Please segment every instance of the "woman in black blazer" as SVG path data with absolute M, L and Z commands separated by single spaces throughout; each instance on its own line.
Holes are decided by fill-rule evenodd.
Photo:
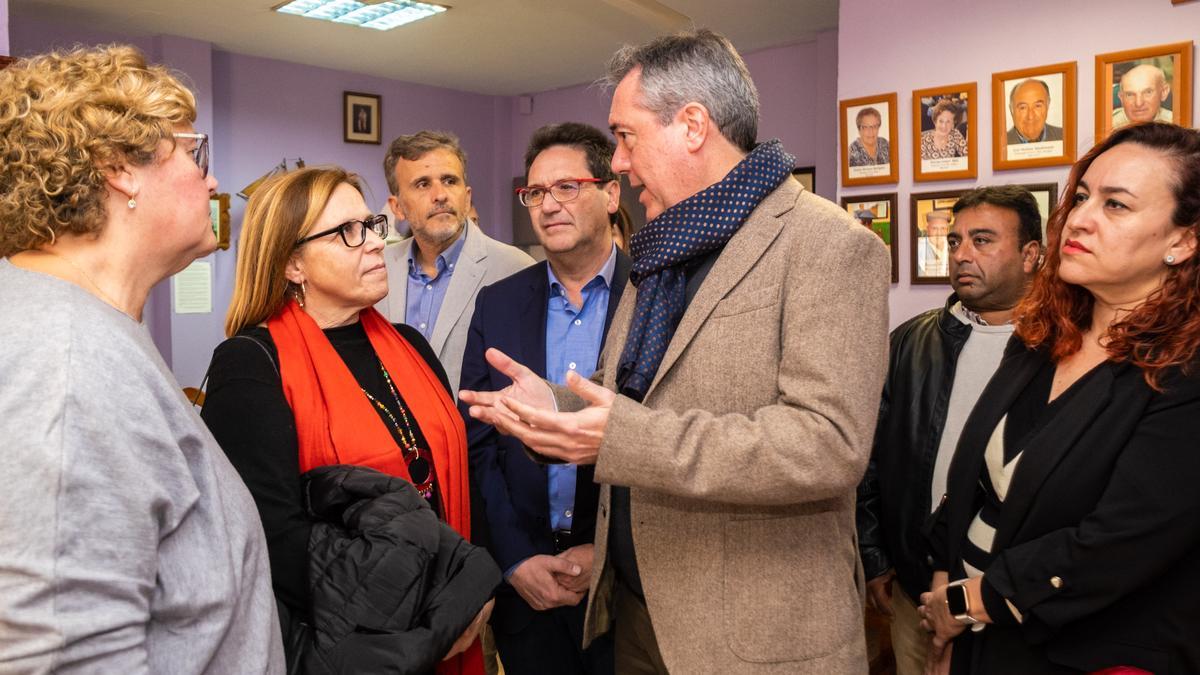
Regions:
M 1074 673 L 1119 669 L 1112 672 L 1200 673 L 1200 265 L 1196 250 L 1200 224 L 1200 132 L 1153 122 L 1117 130 L 1073 167 L 1063 201 L 1050 217 L 1047 261 L 1017 312 L 1015 337 L 965 426 L 948 476 L 948 491 L 936 515 L 930 538 L 938 571 L 920 610 L 934 638 L 928 670 L 958 673 Z

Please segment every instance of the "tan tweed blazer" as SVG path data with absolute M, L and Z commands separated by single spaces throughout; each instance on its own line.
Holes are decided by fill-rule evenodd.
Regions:
M 613 571 L 606 558 L 610 484 L 630 485 L 633 536 L 647 603 L 665 664 L 672 673 L 865 673 L 867 666 L 861 611 L 863 587 L 855 537 L 854 493 L 868 460 L 886 364 L 889 257 L 881 240 L 835 205 L 806 191 L 791 177 L 764 200 L 727 245 L 687 308 L 643 405 L 618 395 L 611 413 L 594 474 L 602 486 L 596 533 L 596 558 L 585 632 L 586 642 L 610 628 Z M 629 287 L 615 315 L 598 379 L 614 390 L 616 365 L 627 336 L 637 290 Z M 579 409 L 582 401 L 559 389 L 560 409 Z

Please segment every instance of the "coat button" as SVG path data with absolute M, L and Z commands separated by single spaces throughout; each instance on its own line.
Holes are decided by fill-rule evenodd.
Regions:
M 1057 576 L 1052 576 L 1049 581 L 1051 586 L 1056 589 L 1060 589 L 1063 585 L 1063 581 L 1061 577 Z
M 932 556 L 931 555 L 927 555 L 926 560 L 927 564 L 931 566 L 934 564 L 934 560 Z

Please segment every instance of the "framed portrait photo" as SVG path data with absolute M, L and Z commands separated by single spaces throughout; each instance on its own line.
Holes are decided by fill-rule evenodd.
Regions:
M 914 181 L 925 181 L 976 178 L 977 174 L 976 123 L 978 102 L 976 82 L 917 90 L 913 91 L 913 153 Z
M 910 218 L 910 267 L 912 284 L 949 284 L 949 257 L 948 235 L 954 220 L 952 208 L 965 190 L 915 193 L 910 196 L 911 209 Z
M 896 239 L 898 197 L 897 193 L 845 196 L 841 197 L 841 205 L 853 217 L 880 237 L 890 252 L 891 264 L 890 282 L 895 283 L 899 281 L 898 262 L 898 246 Z
M 1057 205 L 1058 199 L 1058 183 L 1046 183 L 1044 184 L 1026 184 L 1021 186 L 1030 191 L 1037 202 L 1041 218 L 1041 241 L 1044 247 L 1047 243 L 1046 228 L 1050 214 Z
M 816 170 L 815 166 L 806 166 L 802 167 L 794 167 L 790 173 L 804 186 L 806 191 L 811 192 L 815 194 L 815 176 Z
M 343 92 L 343 113 L 344 142 L 354 143 L 381 144 L 381 96 L 356 92 Z
M 854 186 L 895 183 L 899 180 L 899 167 L 898 146 L 895 142 L 897 126 L 897 93 L 893 93 L 843 100 L 839 102 L 841 151 L 841 174 L 843 186 Z
M 1097 55 L 1095 64 L 1096 80 L 1096 111 L 1095 134 L 1097 143 L 1114 130 L 1132 122 L 1159 121 L 1187 126 L 1191 124 L 1191 93 L 1193 46 L 1192 42 L 1177 43 Z
M 217 242 L 217 248 L 221 250 L 228 250 L 230 246 L 230 196 L 227 192 L 210 196 L 210 215 L 211 223 Z
M 992 75 L 992 138 L 994 170 L 1017 169 L 1071 164 L 1075 161 L 1076 132 L 1076 62 L 1069 62 L 1034 68 L 996 73 Z

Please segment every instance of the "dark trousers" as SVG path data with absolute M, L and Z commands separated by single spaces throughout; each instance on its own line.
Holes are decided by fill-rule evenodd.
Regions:
M 501 628 L 493 628 L 497 649 L 506 675 L 612 675 L 614 671 L 612 634 L 599 637 L 586 650 L 582 649 L 583 625 L 587 598 L 574 607 L 561 607 L 542 612 L 534 612 L 530 623 L 517 633 L 508 633 Z
M 660 653 L 650 616 L 645 602 L 624 584 L 618 580 L 615 584 L 615 596 L 614 627 L 610 634 L 615 634 L 615 662 L 620 675 L 667 675 L 668 672 Z

